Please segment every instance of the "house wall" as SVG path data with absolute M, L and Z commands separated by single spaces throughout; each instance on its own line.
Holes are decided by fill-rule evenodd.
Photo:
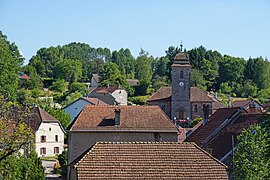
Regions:
M 80 112 L 84 107 L 86 105 L 91 105 L 91 103 L 82 99 L 80 99 L 76 101 L 72 104 L 64 108 L 64 111 L 71 116 L 71 123 L 75 118 Z
M 59 124 L 57 123 L 46 123 L 42 122 L 39 127 L 35 134 L 35 148 L 38 155 L 38 157 L 44 156 L 46 157 L 50 156 L 54 156 L 56 155 L 54 152 L 54 147 L 59 147 L 59 154 L 61 154 L 64 149 L 64 133 Z M 45 155 L 41 155 L 40 152 L 40 148 L 46 148 L 46 153 Z M 46 142 L 41 142 L 41 136 L 44 136 L 42 135 L 46 136 Z M 56 142 L 55 135 L 58 135 L 58 142 Z
M 212 103 L 208 102 L 192 102 L 191 105 L 192 116 L 192 120 L 198 117 L 204 118 L 203 105 L 209 105 L 210 111 L 209 115 L 213 114 L 212 113 Z M 197 112 L 195 107 L 195 106 L 197 106 Z
M 80 155 L 84 152 L 95 143 L 99 141 L 113 141 L 117 142 L 124 141 L 135 142 L 133 141 L 154 142 L 161 141 L 172 142 L 176 142 L 178 141 L 177 136 L 177 132 L 171 133 L 155 133 L 151 132 L 147 133 L 139 132 L 134 133 L 128 132 L 96 132 L 73 132 L 69 133 L 69 151 L 68 155 L 69 155 L 68 159 L 69 164 L 71 162 Z
M 111 94 L 103 93 L 97 93 L 93 92 L 89 94 L 88 97 L 98 98 L 102 101 L 108 104 L 109 105 L 115 105 L 115 99 Z
M 120 104 L 118 105 L 127 105 L 127 96 L 128 96 L 126 91 L 122 89 L 119 89 L 115 90 L 112 94 L 112 96 L 116 99 L 114 100 Z
M 158 105 L 165 113 L 170 119 L 171 117 L 171 104 L 170 99 L 162 99 L 164 100 L 152 101 L 147 102 L 147 105 Z
M 98 87 L 99 85 L 93 77 L 91 79 L 91 87 Z

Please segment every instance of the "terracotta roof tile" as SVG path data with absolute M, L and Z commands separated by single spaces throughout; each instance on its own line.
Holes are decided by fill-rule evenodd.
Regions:
M 236 100 L 232 102 L 232 106 L 235 107 L 245 107 L 252 103 L 254 101 L 250 100 Z
M 73 122 L 70 126 L 70 131 L 101 130 L 110 130 L 117 131 L 121 130 L 134 131 L 156 131 L 175 132 L 179 132 L 175 126 L 165 114 L 158 106 L 94 106 L 88 105 L 84 107 L 84 108 L 78 116 Z M 114 119 L 115 117 L 115 109 L 120 109 L 120 125 L 114 125 L 115 123 Z
M 212 106 L 214 110 L 216 110 L 220 108 L 225 108 L 226 106 L 222 103 L 218 101 L 213 101 L 213 102 Z
M 115 90 L 120 89 L 116 86 L 101 86 L 99 87 L 95 87 L 91 89 L 90 88 L 90 93 L 103 93 L 101 94 L 106 93 L 104 94 L 113 93 Z
M 59 121 L 54 117 L 42 109 L 38 107 L 37 107 L 30 109 L 30 113 L 31 115 L 29 121 L 27 120 L 26 124 L 30 125 L 31 129 L 33 129 L 34 132 L 38 129 L 41 122 L 54 122 L 59 123 Z
M 167 143 L 131 142 L 120 142 L 116 143 L 112 142 L 98 142 L 88 151 L 75 166 L 76 170 L 77 170 L 78 180 L 87 179 L 141 179 L 228 179 L 226 171 L 227 167 L 223 164 L 201 149 L 193 143 Z
M 91 98 L 83 97 L 83 99 L 93 104 L 94 105 L 109 105 L 98 98 Z
M 203 141 L 205 141 L 208 136 L 210 136 L 225 120 L 229 118 L 237 112 L 238 112 L 239 108 L 220 108 L 222 109 L 218 109 L 209 119 L 208 123 L 204 125 L 202 123 L 190 136 L 189 135 L 185 141 L 188 142 L 194 142 L 198 145 L 201 146 Z
M 28 75 L 24 74 L 20 75 L 19 74 L 19 79 L 29 80 L 30 78 Z
M 190 92 L 191 90 L 191 102 L 213 102 L 213 101 L 207 94 L 207 92 L 196 87 L 191 87 Z M 161 87 L 157 92 L 152 95 L 148 101 L 152 101 L 164 99 L 169 98 L 171 98 L 172 92 L 171 87 Z

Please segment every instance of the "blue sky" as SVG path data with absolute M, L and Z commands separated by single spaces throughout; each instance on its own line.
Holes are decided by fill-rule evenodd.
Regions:
M 182 39 L 185 48 L 190 49 L 202 45 L 208 49 L 216 50 L 222 53 L 244 58 L 261 56 L 270 58 L 270 0 L 226 0 L 222 1 L 218 0 L 132 0 L 78 0 L 74 1 L 64 0 L 48 0 L 44 1 L 38 0 L 0 0 L 0 29 L 6 35 L 11 42 L 15 42 L 26 58 L 26 63 L 36 52 L 40 48 L 67 44 L 71 42 L 82 42 L 90 44 L 93 47 L 107 47 L 112 50 L 118 50 L 121 48 L 129 48 L 134 56 L 137 57 L 141 47 L 155 57 L 165 55 L 165 50 L 170 46 L 178 46 Z

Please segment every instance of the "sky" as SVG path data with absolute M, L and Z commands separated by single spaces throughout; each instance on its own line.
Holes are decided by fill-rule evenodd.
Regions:
M 216 50 L 223 54 L 245 58 L 262 56 L 270 58 L 270 0 L 168 0 L 73 0 L 48 0 L 44 1 L 38 0 L 0 0 L 0 30 L 7 36 L 9 41 L 14 42 L 18 46 L 20 51 L 25 57 L 25 64 L 27 64 L 30 58 L 35 55 L 40 48 L 67 44 L 73 42 L 79 42 L 86 43 L 95 48 L 102 47 L 108 47 L 111 51 L 123 48 L 130 49 L 134 57 L 138 56 L 141 48 L 147 51 L 156 58 L 164 55 L 169 46 L 179 46 L 181 41 L 187 50 L 203 45 L 206 49 Z

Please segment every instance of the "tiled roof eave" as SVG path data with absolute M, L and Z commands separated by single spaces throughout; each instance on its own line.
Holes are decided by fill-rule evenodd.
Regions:
M 147 100 L 147 102 L 158 101 L 163 100 L 167 100 L 171 98 L 171 96 L 164 98 L 151 99 Z
M 71 130 L 68 131 L 71 132 L 77 133 L 84 132 L 147 132 L 151 133 L 153 132 L 170 133 L 176 133 L 180 132 L 176 129 L 175 130 L 173 129 L 162 130 L 154 129 L 149 130 L 143 129 L 133 129 L 135 130 L 127 129 L 114 129 L 116 130 L 108 129 L 88 129 L 82 130 L 84 129 L 76 130 L 71 129 Z

